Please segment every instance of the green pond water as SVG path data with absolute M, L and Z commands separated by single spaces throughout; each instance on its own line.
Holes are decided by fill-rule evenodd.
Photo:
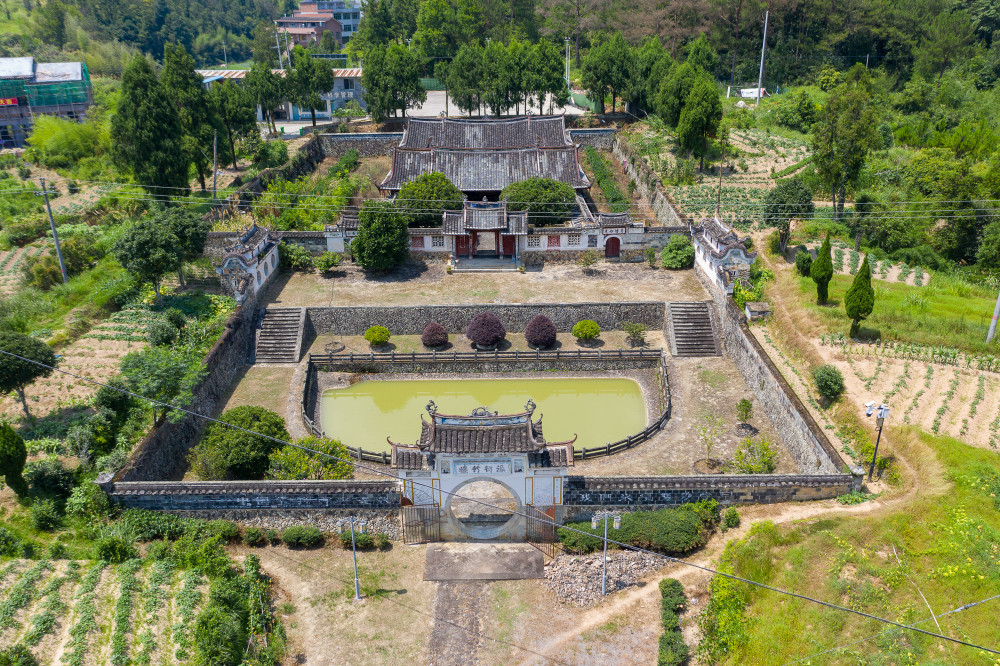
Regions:
M 639 386 L 634 380 L 619 378 L 535 378 L 529 379 L 480 379 L 363 381 L 348 387 L 328 390 L 321 397 L 320 424 L 325 434 L 350 446 L 359 446 L 376 452 L 389 449 L 386 436 L 398 443 L 415 443 L 420 436 L 421 414 L 428 418 L 425 408 L 429 400 L 434 400 L 441 414 L 467 415 L 477 407 L 485 406 L 502 414 L 522 413 L 529 397 L 536 403 L 535 418 L 543 415 L 544 435 L 547 442 L 565 441 L 578 434 L 576 446 L 594 446 L 621 439 L 646 427 L 645 399 Z

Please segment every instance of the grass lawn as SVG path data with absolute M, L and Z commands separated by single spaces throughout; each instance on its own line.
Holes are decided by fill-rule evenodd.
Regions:
M 995 453 L 971 448 L 956 440 L 900 429 L 894 436 L 909 439 L 909 460 L 921 459 L 912 482 L 921 482 L 914 498 L 901 498 L 903 505 L 861 516 L 812 521 L 794 527 L 760 523 L 745 540 L 731 543 L 721 561 L 739 575 L 907 624 L 923 620 L 918 627 L 938 633 L 928 605 L 935 615 L 1000 593 L 1000 474 Z M 993 664 L 985 653 L 911 632 L 892 629 L 886 624 L 756 588 L 742 590 L 750 601 L 744 617 L 727 617 L 728 625 L 741 635 L 723 663 L 782 664 L 869 637 L 879 637 L 808 661 L 813 664 L 844 663 L 888 664 L 923 663 Z M 938 619 L 941 633 L 993 648 L 997 648 L 996 608 L 993 602 Z M 740 608 L 738 601 L 725 608 Z
M 878 281 L 873 281 L 876 296 L 874 312 L 861 326 L 861 337 L 887 339 L 931 345 L 943 345 L 980 353 L 1000 353 L 1000 337 L 987 346 L 985 340 L 995 303 L 996 294 L 935 272 L 928 285 L 921 287 Z M 848 332 L 850 327 L 843 305 L 844 297 L 853 280 L 851 275 L 835 275 L 829 286 L 829 305 L 817 306 L 815 283 L 809 278 L 795 276 L 803 305 L 809 310 L 820 315 L 827 332 Z

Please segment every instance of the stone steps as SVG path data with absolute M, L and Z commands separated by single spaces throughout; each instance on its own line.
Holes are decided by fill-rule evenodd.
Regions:
M 300 358 L 305 308 L 266 308 L 264 312 L 257 334 L 255 350 L 255 363 L 297 363 Z
M 676 356 L 688 357 L 703 356 L 714 356 L 720 353 L 708 303 L 704 302 L 670 302 L 669 307 L 672 350 Z

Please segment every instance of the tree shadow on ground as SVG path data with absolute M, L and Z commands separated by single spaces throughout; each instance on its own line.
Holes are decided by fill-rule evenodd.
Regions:
M 68 430 L 73 426 L 83 422 L 94 412 L 90 406 L 71 406 L 56 409 L 43 416 L 36 416 L 32 419 L 22 416 L 17 429 L 19 434 L 25 439 L 32 439 L 49 438 L 64 439 L 67 435 Z
M 423 275 L 429 268 L 425 261 L 416 261 L 399 266 L 390 271 L 363 271 L 364 276 L 367 281 L 382 283 L 389 283 L 404 282 L 417 279 Z

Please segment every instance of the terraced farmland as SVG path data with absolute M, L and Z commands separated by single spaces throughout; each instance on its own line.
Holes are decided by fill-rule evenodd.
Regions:
M 16 247 L 0 252 L 0 295 L 12 294 L 21 283 L 23 274 L 22 272 L 26 261 L 29 257 L 39 256 L 46 252 L 51 246 L 43 242 L 37 242 L 21 248 Z
M 110 566 L 102 562 L 66 560 L 13 560 L 0 568 L 0 645 L 22 644 L 30 650 L 41 663 L 72 666 L 88 664 L 162 664 L 185 663 L 190 656 L 194 620 L 206 597 L 207 581 L 202 575 L 193 571 L 177 570 L 171 560 L 136 560 Z

